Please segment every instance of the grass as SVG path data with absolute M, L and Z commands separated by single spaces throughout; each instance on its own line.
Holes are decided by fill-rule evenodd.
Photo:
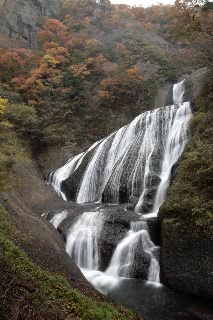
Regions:
M 12 124 L 7 121 L 0 121 L 0 143 L 1 147 L 0 152 L 0 192 L 5 191 L 11 188 L 15 183 L 15 177 L 13 177 L 13 165 L 20 163 L 28 163 L 31 161 L 30 156 L 30 152 L 24 143 L 17 136 L 13 128 Z

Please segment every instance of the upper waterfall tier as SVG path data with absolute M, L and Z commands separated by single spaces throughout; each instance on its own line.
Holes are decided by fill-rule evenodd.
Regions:
M 80 203 L 95 201 L 99 201 L 115 203 L 126 203 L 136 198 L 136 212 L 144 214 L 151 213 L 156 213 L 164 200 L 167 188 L 169 184 L 172 166 L 176 163 L 182 152 L 187 142 L 187 130 L 189 121 L 191 117 L 191 110 L 189 101 L 183 103 L 184 87 L 184 81 L 173 86 L 173 97 L 174 105 L 145 112 L 137 117 L 128 125 L 111 134 L 106 138 L 94 144 L 85 152 L 72 158 L 61 168 L 49 175 L 49 181 L 64 199 L 76 201 Z

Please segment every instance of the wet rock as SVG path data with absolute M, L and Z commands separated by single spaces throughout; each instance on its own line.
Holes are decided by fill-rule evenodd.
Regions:
M 113 205 L 108 207 L 105 221 L 102 229 L 100 243 L 100 249 L 101 263 L 100 267 L 101 271 L 106 270 L 109 265 L 111 259 L 116 247 L 121 240 L 125 237 L 130 228 L 130 222 L 138 220 L 138 215 L 131 211 L 127 211 L 123 206 Z
M 189 226 L 185 226 L 179 223 L 175 223 L 174 219 L 164 219 L 161 224 L 161 257 L 160 261 L 161 271 L 161 282 L 170 287 L 189 293 L 206 297 L 213 298 L 213 277 L 212 273 L 213 257 L 212 255 L 213 239 L 212 229 L 210 228 L 194 225 L 191 230 Z
M 161 238 L 160 223 L 159 218 L 150 218 L 146 220 L 149 228 L 149 232 L 150 238 L 154 243 L 156 246 L 160 246 L 161 242 Z
M 139 198 L 136 196 L 130 196 L 126 207 L 128 211 L 129 210 L 134 210 L 134 209 L 138 202 Z
M 132 278 L 136 278 L 144 280 L 147 280 L 149 272 L 149 268 L 151 259 L 149 254 L 148 254 L 142 250 L 142 246 L 139 244 L 135 252 L 135 257 L 134 261 L 133 266 L 130 271 L 129 277 Z

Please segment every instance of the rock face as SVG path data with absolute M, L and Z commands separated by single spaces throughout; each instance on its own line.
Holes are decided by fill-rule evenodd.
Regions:
M 4 38 L 11 39 L 12 41 L 11 45 L 16 46 L 20 45 L 26 47 L 31 48 L 35 46 L 35 39 L 36 33 L 41 27 L 43 23 L 43 19 L 42 18 L 55 15 L 59 7 L 63 2 L 63 0 L 18 0 L 20 1 L 12 0 L 0 0 L 0 27 L 1 31 L 0 38 L 4 45 Z
M 162 223 L 162 227 L 161 236 L 162 240 L 161 247 L 161 258 L 160 262 L 161 266 L 161 282 L 171 287 L 185 292 L 207 297 L 213 298 L 213 257 L 212 253 L 213 241 L 213 235 L 212 230 L 205 229 L 201 227 L 194 227 L 192 231 L 189 228 L 181 226 L 181 224 L 176 224 L 171 220 L 165 220 Z
M 186 79 L 185 88 L 184 100 L 187 101 L 191 101 L 198 95 L 207 76 L 209 71 L 207 67 L 205 67 L 195 71 Z
M 186 79 L 185 84 L 184 102 L 185 101 L 191 101 L 198 95 L 201 88 L 204 80 L 206 77 L 208 73 L 208 68 L 204 67 L 197 70 L 193 72 L 188 76 L 189 75 L 183 75 L 180 80 Z M 163 107 L 167 105 L 171 105 L 173 104 L 172 89 L 173 85 L 170 83 L 168 83 L 158 89 L 158 92 L 155 99 L 155 106 L 156 108 L 161 107 Z

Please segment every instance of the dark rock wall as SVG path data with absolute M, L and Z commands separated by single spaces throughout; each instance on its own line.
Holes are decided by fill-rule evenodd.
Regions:
M 161 257 L 160 261 L 161 273 L 161 282 L 168 286 L 185 292 L 207 297 L 213 298 L 213 230 L 194 225 L 192 229 L 191 229 L 178 223 L 175 224 L 173 220 L 165 220 L 162 222 L 161 235 L 162 242 L 161 245 Z
M 11 43 L 5 41 L 6 44 L 10 46 L 22 46 L 26 47 L 31 48 L 35 46 L 35 39 L 36 33 L 41 27 L 44 21 L 42 17 L 54 16 L 56 13 L 59 7 L 63 2 L 63 0 L 18 0 L 20 1 L 12 0 L 0 0 L 0 41 L 4 44 L 4 38 L 13 40 Z

